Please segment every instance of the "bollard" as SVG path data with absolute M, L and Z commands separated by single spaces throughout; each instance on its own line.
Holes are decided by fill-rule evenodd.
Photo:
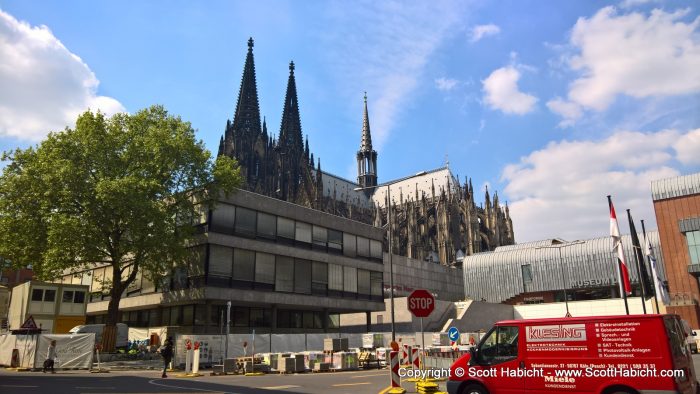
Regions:
M 413 367 L 413 369 L 417 369 L 416 370 L 420 368 L 420 353 L 418 348 L 412 348 L 411 351 L 411 363 Z
M 390 379 L 391 384 L 388 393 L 405 393 L 405 390 L 401 386 L 400 378 L 399 373 L 399 363 L 400 355 L 398 351 L 389 351 Z
M 190 349 L 186 349 L 185 358 L 185 374 L 189 374 L 191 373 L 192 365 L 192 350 Z
M 194 375 L 198 375 L 199 365 L 199 357 L 200 349 L 197 348 L 192 352 L 193 354 L 192 369 L 191 373 Z

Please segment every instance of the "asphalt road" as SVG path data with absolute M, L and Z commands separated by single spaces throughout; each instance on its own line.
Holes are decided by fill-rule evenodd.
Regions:
M 264 393 L 276 394 L 287 393 L 346 393 L 350 394 L 367 393 L 378 393 L 388 386 L 389 377 L 387 369 L 382 370 L 366 370 L 342 372 L 311 373 L 282 375 L 278 374 L 269 374 L 261 376 L 247 377 L 242 375 L 212 376 L 207 375 L 196 378 L 177 378 L 173 372 L 165 379 L 160 379 L 160 372 L 152 371 L 124 371 L 101 374 L 93 374 L 82 371 L 59 371 L 55 374 L 45 374 L 41 372 L 19 372 L 0 370 L 0 393 L 4 394 L 91 393 L 103 394 L 128 393 L 227 393 L 235 394 Z
M 55 374 L 46 374 L 39 372 L 16 372 L 0 369 L 0 394 L 56 394 L 61 393 L 92 394 L 139 393 L 198 393 L 241 394 L 264 393 L 274 394 L 295 393 L 323 393 L 346 394 L 379 393 L 388 386 L 389 378 L 387 369 L 340 372 L 292 374 L 285 375 L 273 374 L 251 377 L 239 375 L 217 376 L 208 376 L 209 371 L 204 371 L 207 375 L 196 378 L 178 378 L 176 373 L 171 373 L 167 379 L 160 378 L 160 372 L 151 370 L 127 371 L 115 371 L 104 374 L 93 374 L 82 371 L 59 371 Z M 696 376 L 700 376 L 700 354 L 693 355 Z M 403 386 L 409 394 L 416 391 L 413 383 L 403 382 Z M 444 390 L 444 383 L 439 387 Z

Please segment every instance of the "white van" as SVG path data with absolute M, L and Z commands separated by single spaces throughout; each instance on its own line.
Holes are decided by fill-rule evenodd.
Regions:
M 105 324 L 90 324 L 88 325 L 80 325 L 73 328 L 68 332 L 72 334 L 85 333 L 95 333 L 95 343 L 102 343 L 101 338 L 102 334 Z M 117 323 L 117 332 L 115 348 L 126 348 L 128 345 L 128 326 L 123 323 Z

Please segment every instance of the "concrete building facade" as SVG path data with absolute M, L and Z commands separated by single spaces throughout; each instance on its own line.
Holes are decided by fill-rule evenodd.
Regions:
M 532 304 L 558 302 L 563 302 L 565 293 L 569 301 L 577 301 L 616 298 L 620 298 L 616 260 L 612 247 L 612 239 L 608 236 L 583 241 L 569 242 L 559 239 L 552 239 L 500 247 L 492 252 L 481 253 L 465 257 L 463 266 L 465 294 L 468 299 L 511 304 Z M 629 264 L 630 277 L 633 287 L 633 296 L 639 296 L 640 292 L 638 273 L 635 265 L 631 237 L 623 234 L 622 239 L 624 252 Z M 664 258 L 657 230 L 646 232 L 657 259 L 660 278 L 664 279 Z M 639 238 L 643 240 L 643 235 L 639 233 Z
M 225 318 L 227 300 L 232 302 L 231 315 L 232 333 L 247 333 L 254 329 L 259 333 L 323 332 L 337 330 L 340 314 L 383 310 L 383 280 L 384 230 L 362 223 L 243 190 L 238 190 L 227 198 L 222 198 L 213 210 L 202 216 L 199 226 L 201 231 L 194 259 L 187 268 L 177 268 L 168 276 L 154 283 L 141 274 L 126 292 L 120 303 L 120 321 L 134 327 L 176 326 L 181 333 L 219 333 Z M 109 302 L 101 284 L 111 271 L 100 267 L 80 275 L 66 275 L 63 282 L 89 284 L 91 295 L 87 311 L 89 323 L 103 323 Z
M 667 274 L 670 300 L 669 311 L 680 315 L 694 327 L 700 327 L 700 289 L 698 281 L 700 274 L 700 173 L 654 181 L 651 186 L 652 195 L 660 239 L 663 246 L 663 253 Z

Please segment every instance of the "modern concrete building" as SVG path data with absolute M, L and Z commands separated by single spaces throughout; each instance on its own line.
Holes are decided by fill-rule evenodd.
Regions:
M 660 239 L 663 246 L 663 258 L 665 262 L 671 303 L 668 308 L 669 312 L 677 313 L 689 322 L 692 327 L 700 327 L 700 290 L 698 282 L 700 275 L 700 173 L 665 179 L 652 182 L 651 188 Z
M 569 301 L 593 300 L 619 297 L 619 291 L 616 258 L 613 253 L 611 237 L 607 236 L 583 241 L 567 242 L 560 239 L 552 239 L 514 245 L 498 247 L 495 251 L 466 256 L 463 265 L 465 294 L 467 298 L 497 303 L 518 304 L 529 304 L 559 302 L 564 301 L 565 291 Z M 639 282 L 630 235 L 623 235 L 622 239 L 625 256 L 627 257 L 634 296 L 639 296 Z M 664 261 L 657 231 L 648 231 L 647 235 L 657 258 L 661 279 L 665 278 L 664 273 Z M 643 234 L 638 235 L 643 240 Z
M 197 248 L 200 259 L 193 261 L 187 269 L 177 269 L 158 283 L 153 283 L 140 274 L 120 302 L 121 321 L 133 327 L 177 326 L 180 333 L 219 333 L 225 317 L 227 301 L 232 301 L 232 333 L 247 333 L 254 329 L 259 333 L 327 332 L 337 330 L 340 313 L 369 312 L 383 310 L 383 280 L 384 230 L 376 227 L 243 190 L 238 190 L 202 218 L 200 226 L 202 231 Z M 106 315 L 108 300 L 103 292 L 102 281 L 109 278 L 111 271 L 102 267 L 78 276 L 66 275 L 63 282 L 90 285 L 90 302 L 87 307 L 88 323 L 103 323 Z
M 30 281 L 16 286 L 12 290 L 9 312 L 9 329 L 19 329 L 29 316 L 33 317 L 36 324 L 47 333 L 67 333 L 72 328 L 78 325 L 85 324 L 85 317 L 87 301 L 88 286 L 80 285 L 51 283 L 35 281 Z
M 8 328 L 8 317 L 10 297 L 10 291 L 7 286 L 0 285 L 0 332 L 5 332 Z

